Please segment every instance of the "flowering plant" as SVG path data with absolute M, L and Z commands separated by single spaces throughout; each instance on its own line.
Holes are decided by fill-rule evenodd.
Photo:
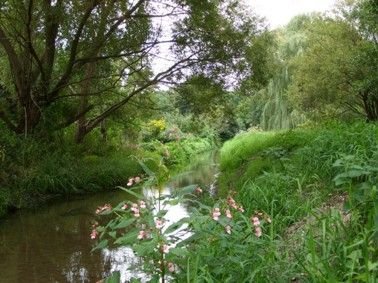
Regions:
M 143 271 L 150 282 L 165 282 L 169 277 L 178 280 L 183 280 L 183 275 L 190 279 L 190 275 L 197 272 L 190 263 L 202 249 L 214 244 L 224 246 L 233 238 L 238 239 L 249 240 L 252 236 L 256 241 L 263 235 L 263 224 L 272 222 L 269 217 L 263 213 L 257 211 L 249 218 L 245 216 L 243 207 L 237 203 L 231 194 L 224 200 L 220 200 L 211 206 L 203 203 L 202 196 L 207 193 L 198 186 L 193 185 L 175 190 L 172 194 L 163 195 L 159 192 L 157 197 L 149 199 L 132 188 L 120 188 L 134 197 L 135 201 L 125 201 L 112 208 L 108 204 L 97 209 L 97 214 L 111 214 L 115 217 L 104 226 L 96 226 L 90 235 L 92 239 L 98 238 L 100 240 L 96 248 L 104 248 L 111 243 L 118 245 L 131 247 L 142 260 Z M 168 207 L 181 203 L 191 209 L 189 217 L 185 217 L 174 223 L 170 223 L 166 217 Z M 129 186 L 136 185 L 135 179 L 142 182 L 140 178 L 133 177 L 129 181 Z M 153 174 L 150 178 L 143 181 L 155 183 L 156 179 Z

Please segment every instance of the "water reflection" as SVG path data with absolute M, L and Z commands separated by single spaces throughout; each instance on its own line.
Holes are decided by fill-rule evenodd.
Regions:
M 91 225 L 96 219 L 94 212 L 97 206 L 107 203 L 114 205 L 125 199 L 130 199 L 129 195 L 122 191 L 114 191 L 98 194 L 55 203 L 34 211 L 21 211 L 0 221 L 0 281 L 6 283 L 27 282 L 31 283 L 68 282 L 95 282 L 107 276 L 113 271 L 118 270 L 122 272 L 122 280 L 126 281 L 135 276 L 139 277 L 144 275 L 137 268 L 132 272 L 127 271 L 127 267 L 134 265 L 140 267 L 140 260 L 136 258 L 131 249 L 126 247 L 109 249 L 101 251 L 91 252 L 93 244 L 89 237 Z M 199 184 L 203 186 L 209 186 L 213 180 L 216 169 L 214 155 L 210 153 L 195 161 L 190 168 L 186 169 L 184 173 L 176 176 L 165 187 L 162 193 L 168 193 L 175 189 L 192 184 Z M 173 222 L 187 216 L 187 209 L 181 205 L 169 206 L 167 217 L 168 221 Z M 153 189 L 143 189 L 146 196 L 156 193 Z

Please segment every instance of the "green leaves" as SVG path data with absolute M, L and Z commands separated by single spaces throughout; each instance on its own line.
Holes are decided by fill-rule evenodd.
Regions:
M 114 242 L 115 244 L 127 246 L 132 244 L 137 241 L 138 241 L 137 236 L 138 238 L 139 231 L 137 230 L 133 230 L 129 232 L 120 237 Z
M 136 221 L 136 218 L 128 218 L 130 219 L 125 218 L 127 219 L 123 219 L 113 228 L 118 229 L 126 228 L 132 224 Z
M 120 283 L 121 281 L 120 272 L 118 271 L 114 271 L 111 275 L 110 277 L 106 278 L 104 283 Z
M 183 225 L 187 223 L 189 223 L 190 219 L 189 217 L 184 217 L 186 218 L 183 218 L 167 227 L 164 231 L 165 234 L 169 234 L 175 231 L 181 227 Z
M 134 196 L 139 199 L 143 199 L 144 197 L 143 195 L 139 194 L 134 191 L 130 189 L 129 189 L 119 186 L 116 187 Z
M 92 251 L 100 249 L 103 249 L 107 247 L 108 245 L 108 241 L 109 240 L 105 239 L 101 241 L 95 246 L 96 247 L 92 249 Z

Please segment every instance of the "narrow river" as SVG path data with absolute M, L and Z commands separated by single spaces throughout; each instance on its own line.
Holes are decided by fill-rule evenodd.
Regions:
M 0 283 L 19 283 L 23 282 L 34 283 L 70 282 L 74 283 L 81 282 L 95 282 L 109 275 L 112 271 L 120 270 L 123 282 L 138 274 L 126 270 L 130 265 L 137 264 L 138 260 L 130 249 L 126 247 L 107 249 L 91 253 L 94 243 L 90 238 L 91 225 L 97 218 L 94 212 L 98 206 L 108 203 L 114 205 L 131 197 L 121 190 L 112 190 L 108 192 L 78 197 L 68 200 L 61 200 L 39 208 L 35 211 L 27 210 L 19 211 L 0 221 Z M 216 154 L 213 152 L 204 154 L 192 161 L 190 166 L 174 177 L 167 183 L 164 189 L 167 192 L 192 184 L 197 184 L 204 188 L 210 188 L 215 179 L 215 174 L 217 173 Z M 169 222 L 177 221 L 187 215 L 186 207 L 177 205 L 169 208 L 167 216 Z M 148 189 L 143 189 L 144 194 L 152 194 Z

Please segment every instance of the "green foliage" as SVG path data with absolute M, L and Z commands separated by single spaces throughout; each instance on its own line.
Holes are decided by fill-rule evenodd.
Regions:
M 231 188 L 238 191 L 237 198 L 244 206 L 246 212 L 250 213 L 258 209 L 270 215 L 273 224 L 268 231 L 272 244 L 257 252 L 263 263 L 256 273 L 257 278 L 269 278 L 273 281 L 284 282 L 294 277 L 306 282 L 335 280 L 340 281 L 373 282 L 378 275 L 377 224 L 378 207 L 376 186 L 378 175 L 378 130 L 377 125 L 357 122 L 352 124 L 334 123 L 323 124 L 322 127 L 297 129 L 289 132 L 245 133 L 226 143 L 221 150 L 221 190 L 225 195 Z M 270 258 L 272 254 L 281 261 L 275 262 Z M 276 271 L 267 273 L 263 270 Z M 231 160 L 234 155 L 237 161 Z M 283 274 L 281 278 L 276 275 Z
M 258 270 L 257 263 L 262 264 L 261 260 L 257 257 L 250 257 L 250 253 L 262 250 L 268 241 L 259 238 L 269 225 L 270 219 L 267 214 L 256 214 L 253 221 L 244 215 L 242 207 L 230 196 L 225 200 L 220 200 L 210 206 L 204 204 L 202 196 L 203 191 L 194 185 L 184 188 L 179 188 L 171 195 L 159 195 L 153 200 L 145 199 L 134 190 L 122 189 L 139 198 L 138 203 L 121 203 L 111 210 L 107 206 L 102 214 L 112 214 L 113 218 L 106 225 L 97 227 L 93 230 L 92 235 L 100 237 L 97 247 L 101 249 L 109 244 L 108 240 L 118 245 L 130 246 L 138 257 L 142 259 L 143 272 L 147 274 L 152 282 L 164 282 L 168 277 L 181 282 L 199 282 L 212 280 L 225 282 L 238 279 L 253 280 Z M 186 217 L 173 224 L 166 224 L 164 217 L 167 212 L 164 208 L 168 205 L 173 205 L 179 203 L 191 207 L 190 217 Z M 155 174 L 148 181 L 147 187 L 154 183 Z M 185 235 L 184 239 L 175 235 Z M 219 265 L 220 260 L 223 264 Z
M 205 139 L 190 137 L 181 140 L 163 144 L 157 141 L 147 143 L 137 146 L 130 144 L 118 145 L 125 142 L 118 135 L 108 136 L 108 141 L 104 142 L 99 133 L 94 132 L 87 138 L 83 144 L 78 145 L 72 141 L 69 131 L 66 137 L 50 137 L 49 142 L 30 138 L 21 140 L 16 134 L 1 135 L 0 142 L 3 146 L 4 158 L 0 159 L 1 170 L 0 175 L 0 215 L 4 214 L 9 207 L 17 208 L 30 206 L 54 196 L 58 196 L 94 192 L 106 189 L 112 189 L 116 186 L 127 183 L 128 178 L 140 174 L 143 170 L 137 158 L 143 159 L 147 165 L 156 171 L 160 165 L 164 167 L 168 177 L 169 173 L 167 166 L 172 170 L 189 163 L 193 155 L 213 149 L 216 141 L 211 138 Z
M 298 16 L 292 19 L 290 23 L 282 30 L 272 32 L 271 36 L 274 37 L 275 43 L 274 49 L 271 51 L 272 55 L 271 62 L 272 67 L 266 71 L 272 73 L 269 80 L 254 94 L 255 98 L 251 102 L 249 115 L 255 116 L 250 122 L 254 125 L 258 125 L 265 130 L 269 130 L 290 129 L 304 122 L 306 119 L 305 115 L 292 107 L 288 100 L 287 89 L 291 83 L 293 70 L 292 61 L 304 51 L 307 45 L 307 40 L 305 32 L 306 28 L 316 15 L 310 16 Z
M 162 156 L 166 165 L 171 166 L 179 167 L 188 164 L 193 156 L 200 153 L 208 151 L 212 149 L 216 146 L 216 141 L 211 138 L 203 138 L 189 137 L 173 142 L 169 142 L 164 144 L 158 141 L 155 141 L 143 144 L 142 145 L 143 148 L 149 151 L 156 152 L 161 156 Z
M 234 82 L 238 83 L 240 77 L 251 74 L 252 61 L 246 60 L 247 52 L 253 50 L 254 39 L 265 31 L 258 16 L 250 16 L 239 1 L 232 0 L 203 2 L 196 0 L 187 0 L 161 1 L 157 4 L 144 0 L 136 2 L 130 1 L 112 1 L 108 3 L 101 1 L 84 2 L 75 0 L 57 1 L 31 1 L 24 3 L 14 0 L 2 2 L 1 10 L 9 16 L 0 18 L 0 63 L 2 67 L 0 73 L 0 121 L 10 130 L 19 134 L 29 135 L 40 131 L 47 132 L 67 127 L 77 122 L 76 142 L 81 142 L 88 133 L 101 126 L 104 121 L 117 113 L 122 108 L 139 101 L 135 97 L 147 95 L 158 83 L 183 82 L 189 74 L 209 76 L 224 84 L 230 82 L 219 79 L 224 77 L 235 78 Z M 168 43 L 174 59 L 167 65 L 161 64 L 159 71 L 151 69 L 155 63 L 156 55 L 162 43 Z M 157 17 L 171 23 L 161 27 L 152 20 Z M 27 20 L 19 21 L 20 17 Z
M 377 93 L 377 54 L 376 25 L 376 21 L 372 20 L 375 15 L 373 1 L 364 0 L 360 1 L 343 1 L 334 17 L 319 17 L 310 24 L 305 31 L 307 39 L 305 51 L 293 61 L 293 82 L 290 86 L 288 95 L 292 105 L 301 111 L 310 112 L 313 117 L 339 116 L 346 118 L 357 115 L 365 116 L 367 120 L 373 121 L 377 119 L 376 115 L 378 106 Z

